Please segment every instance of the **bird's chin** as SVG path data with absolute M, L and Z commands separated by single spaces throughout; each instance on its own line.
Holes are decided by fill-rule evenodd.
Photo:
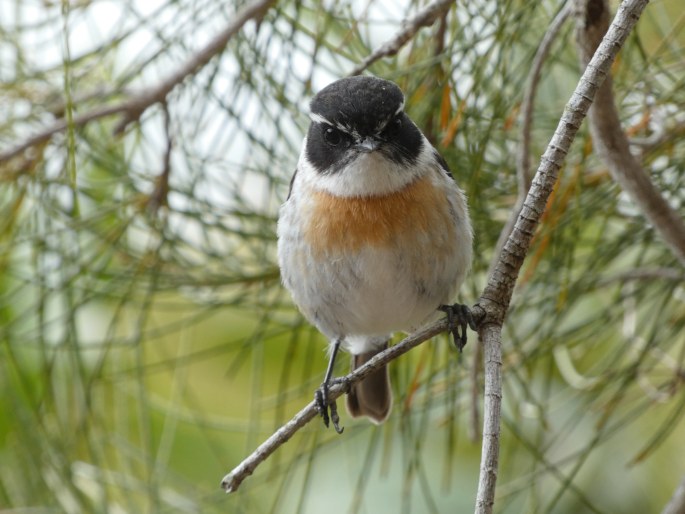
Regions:
M 430 146 L 426 146 L 416 162 L 403 164 L 392 160 L 384 151 L 382 147 L 373 151 L 361 152 L 351 148 L 343 158 L 333 168 L 323 171 L 317 170 L 308 160 L 304 151 L 298 163 L 298 175 L 313 188 L 324 191 L 339 197 L 355 197 L 382 196 L 394 193 L 402 189 L 430 170 L 433 162 Z
M 378 150 L 368 152 L 355 152 L 345 165 L 332 174 L 325 177 L 330 187 L 326 187 L 330 192 L 339 196 L 380 196 L 390 194 L 399 190 L 415 180 L 417 176 L 416 170 L 409 167 L 401 167 Z

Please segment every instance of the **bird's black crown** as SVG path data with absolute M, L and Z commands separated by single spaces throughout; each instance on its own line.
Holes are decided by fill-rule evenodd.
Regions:
M 367 76 L 355 76 L 336 81 L 321 90 L 312 100 L 310 106 L 311 113 L 317 115 L 326 120 L 332 125 L 351 127 L 361 135 L 373 135 L 382 125 L 402 111 L 404 100 L 404 95 L 398 86 L 392 82 L 375 77 Z

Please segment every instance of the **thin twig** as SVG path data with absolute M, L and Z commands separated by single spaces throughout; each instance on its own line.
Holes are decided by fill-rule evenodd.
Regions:
M 59 119 L 54 124 L 24 141 L 15 147 L 0 153 L 0 163 L 7 161 L 21 154 L 26 150 L 46 142 L 54 135 L 65 131 L 67 127 L 67 123 L 65 119 Z M 113 106 L 103 107 L 96 108 L 83 114 L 74 116 L 71 126 L 76 128 L 83 126 L 94 120 L 125 112 L 128 107 L 128 103 L 124 102 Z
M 485 312 L 485 318 L 478 328 L 484 345 L 485 371 L 485 398 L 482 454 L 475 512 L 479 514 L 489 514 L 493 511 L 498 466 L 500 427 L 501 395 L 501 329 L 522 264 L 563 162 L 600 86 L 605 79 L 616 56 L 649 0 L 626 0 L 620 6 L 613 22 L 585 71 L 566 106 L 553 137 L 544 153 L 516 223 L 499 256 L 479 303 Z
M 670 205 L 650 179 L 649 175 L 630 151 L 630 144 L 622 128 L 614 97 L 611 77 L 609 76 L 597 93 L 597 100 L 590 111 L 589 116 L 590 128 L 595 148 L 599 156 L 606 164 L 613 178 L 630 197 L 682 264 L 685 265 L 685 221 Z M 577 38 L 581 65 L 585 65 L 590 59 L 607 29 L 609 17 L 609 7 L 606 0 L 576 0 Z
M 123 118 L 114 129 L 115 135 L 123 132 L 129 124 L 140 119 L 141 115 L 150 107 L 165 100 L 170 92 L 188 77 L 195 74 L 207 64 L 212 58 L 223 50 L 231 38 L 250 20 L 260 21 L 268 9 L 274 4 L 276 0 L 256 0 L 236 13 L 234 19 L 202 49 L 192 56 L 189 60 L 163 81 L 154 87 L 141 90 L 119 104 L 94 109 L 79 116 L 75 116 L 70 126 L 81 127 L 94 120 L 117 114 L 123 114 Z M 52 136 L 65 130 L 67 125 L 65 120 L 60 119 L 52 125 L 13 148 L 0 153 L 0 164 L 20 154 L 26 150 L 49 140 Z
M 131 108 L 127 110 L 124 118 L 115 129 L 115 133 L 120 133 L 132 122 L 137 121 L 142 113 L 152 105 L 164 101 L 169 93 L 189 76 L 193 75 L 202 68 L 216 55 L 222 52 L 231 38 L 250 20 L 254 20 L 259 24 L 267 10 L 274 4 L 276 0 L 257 0 L 240 10 L 235 16 L 234 20 L 226 26 L 222 32 L 218 34 L 203 48 L 165 80 L 152 89 L 138 95 L 132 103 Z
M 391 39 L 387 41 L 369 55 L 350 72 L 349 76 L 359 75 L 372 64 L 382 58 L 388 56 L 396 55 L 403 46 L 414 37 L 417 32 L 423 27 L 432 25 L 437 18 L 439 17 L 454 3 L 453 0 L 436 0 L 428 5 L 413 16 L 403 21 L 401 30 Z
M 521 137 L 517 155 L 517 199 L 508 219 L 501 231 L 496 245 L 494 255 L 498 255 L 512 230 L 531 184 L 530 161 L 530 145 L 533 108 L 542 69 L 553 43 L 556 39 L 566 21 L 571 13 L 571 4 L 568 0 L 552 21 L 544 35 L 537 49 L 527 81 L 528 86 L 525 91 L 521 107 Z
M 227 492 L 233 492 L 238 489 L 243 480 L 252 474 L 258 465 L 294 435 L 301 428 L 318 415 L 316 403 L 312 401 L 264 442 L 249 456 L 222 479 L 221 486 Z M 352 385 L 368 376 L 393 360 L 438 334 L 443 333 L 448 327 L 447 319 L 442 319 L 410 335 L 397 344 L 380 353 L 363 365 L 352 372 L 336 380 L 335 384 L 329 387 L 329 400 L 333 401 L 349 390 Z

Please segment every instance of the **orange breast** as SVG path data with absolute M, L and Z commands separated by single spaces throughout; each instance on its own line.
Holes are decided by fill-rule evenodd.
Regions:
M 338 197 L 322 191 L 312 191 L 313 198 L 304 235 L 313 252 L 318 255 L 345 252 L 354 252 L 365 246 L 384 247 L 419 244 L 424 243 L 441 247 L 455 244 L 456 235 L 453 222 L 445 192 L 435 187 L 427 176 L 415 181 L 398 192 L 383 196 L 357 197 Z

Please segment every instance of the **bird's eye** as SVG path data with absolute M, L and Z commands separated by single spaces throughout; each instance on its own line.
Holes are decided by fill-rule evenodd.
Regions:
M 324 130 L 324 139 L 329 145 L 336 146 L 342 142 L 343 138 L 343 134 L 339 130 L 329 127 Z
M 396 116 L 398 117 L 395 117 L 392 123 L 393 127 L 397 129 L 401 127 L 402 127 L 402 117 L 400 116 Z

